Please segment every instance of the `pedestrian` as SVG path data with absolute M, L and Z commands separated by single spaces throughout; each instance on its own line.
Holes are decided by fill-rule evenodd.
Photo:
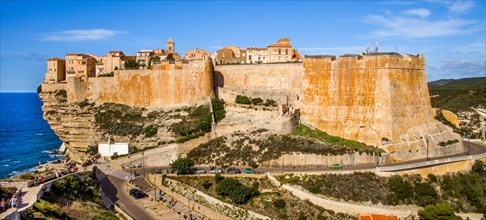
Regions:
M 44 178 L 41 176 L 39 179 L 39 183 L 43 183 L 44 182 Z
M 56 174 L 56 178 L 59 178 L 59 174 L 56 170 L 55 176 Z
M 12 208 L 16 208 L 18 204 L 18 201 L 16 197 L 15 196 L 11 196 L 13 197 L 10 199 L 10 207 Z
M 5 211 L 6 207 L 6 203 L 5 198 L 2 198 L 2 200 L 0 204 L 0 207 L 2 212 Z
M 34 185 L 37 186 L 38 184 L 38 178 L 36 175 L 34 178 Z

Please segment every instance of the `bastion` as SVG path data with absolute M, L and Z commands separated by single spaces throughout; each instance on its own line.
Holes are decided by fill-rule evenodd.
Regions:
M 61 126 L 64 117 L 69 117 L 72 104 L 86 101 L 97 104 L 108 103 L 117 103 L 133 107 L 164 108 L 168 109 L 207 103 L 210 97 L 215 96 L 223 99 L 228 103 L 234 103 L 236 95 L 245 95 L 253 98 L 272 99 L 277 101 L 283 114 L 288 109 L 294 114 L 300 116 L 300 123 L 319 129 L 333 135 L 366 143 L 383 149 L 390 153 L 391 160 L 398 161 L 425 157 L 427 153 L 432 157 L 463 152 L 463 146 L 460 136 L 454 133 L 451 128 L 434 119 L 434 111 L 431 106 L 426 80 L 423 55 L 405 55 L 394 53 L 376 53 L 364 55 L 323 56 L 307 56 L 303 62 L 254 64 L 213 65 L 210 61 L 200 61 L 165 63 L 152 66 L 150 70 L 116 70 L 113 77 L 87 77 L 77 76 L 67 77 L 67 84 L 43 84 L 40 96 L 44 103 L 44 117 L 71 151 L 88 147 L 95 140 L 87 141 L 97 132 L 93 125 L 89 126 L 94 117 L 80 114 L 88 120 L 82 123 L 86 132 L 75 131 L 76 126 Z M 57 96 L 46 93 L 62 90 L 63 87 L 67 92 L 65 102 L 52 102 Z M 64 114 L 48 117 L 56 108 L 60 108 Z M 64 138 L 83 132 L 71 141 Z M 75 143 L 76 148 L 69 147 Z M 144 141 L 142 137 L 136 140 Z

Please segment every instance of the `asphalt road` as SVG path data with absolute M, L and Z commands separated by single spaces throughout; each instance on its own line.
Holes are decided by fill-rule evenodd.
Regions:
M 262 167 L 255 170 L 259 173 L 263 173 L 267 172 L 274 173 L 290 172 L 313 171 L 330 171 L 331 169 L 329 167 L 319 166 L 317 167 L 283 167 Z M 482 145 L 478 143 L 464 141 L 464 153 L 457 154 L 438 157 L 433 157 L 429 158 L 429 160 L 449 158 L 467 155 L 468 147 L 469 145 L 469 155 L 479 154 L 482 153 L 486 153 L 486 146 Z M 137 175 L 141 175 L 143 172 L 148 173 L 154 172 L 160 170 L 165 170 L 170 168 L 166 166 L 160 167 L 146 167 L 145 169 L 139 168 L 132 168 L 132 173 L 136 172 Z M 372 169 L 376 167 L 375 165 L 357 165 L 355 166 L 344 166 L 344 170 L 355 170 Z M 426 161 L 426 157 L 422 159 L 412 160 L 407 161 L 385 164 L 382 166 L 393 166 L 398 165 L 409 164 Z M 207 173 L 211 169 L 208 167 L 197 167 L 205 169 Z M 247 167 L 235 167 L 242 171 Z M 125 171 L 130 171 L 130 168 L 125 168 Z
M 135 199 L 130 197 L 124 189 L 125 181 L 112 176 L 107 176 L 106 178 L 102 179 L 101 183 L 102 189 L 111 201 L 113 201 L 120 206 L 121 209 L 137 220 L 155 220 L 155 218 L 144 210 L 135 200 Z

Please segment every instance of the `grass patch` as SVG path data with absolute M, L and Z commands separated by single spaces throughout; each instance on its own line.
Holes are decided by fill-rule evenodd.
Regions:
M 372 154 L 374 153 L 381 156 L 381 153 L 384 153 L 385 151 L 379 148 L 375 147 L 359 142 L 330 135 L 325 132 L 316 129 L 312 129 L 304 125 L 300 124 L 292 133 L 292 135 L 306 137 L 318 140 L 329 144 L 346 147 L 349 147 L 358 152 L 363 153 Z

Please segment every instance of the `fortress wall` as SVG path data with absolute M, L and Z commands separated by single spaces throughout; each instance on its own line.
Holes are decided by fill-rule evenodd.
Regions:
M 216 65 L 214 71 L 214 79 L 215 89 L 219 97 L 230 103 L 234 103 L 236 95 L 244 95 L 255 98 L 270 99 L 276 100 L 280 104 L 285 104 L 288 98 L 290 103 L 295 103 L 301 88 L 302 75 L 303 71 L 302 63 L 282 63 L 278 64 L 265 64 L 243 65 Z
M 99 103 L 103 103 L 107 102 L 124 104 L 129 106 L 144 107 L 160 106 L 169 107 L 176 107 L 198 103 L 207 102 L 208 97 L 212 95 L 212 67 L 209 61 L 194 61 L 187 64 L 165 64 L 154 66 L 154 70 L 123 70 L 115 71 L 114 77 L 107 77 L 87 78 L 87 83 L 82 85 L 70 84 L 75 87 L 72 91 L 78 93 L 86 88 L 86 98 L 91 101 Z M 70 102 L 83 101 L 80 97 L 71 96 Z
M 391 160 L 399 160 L 423 157 L 426 153 L 426 135 L 430 137 L 429 144 L 429 156 L 439 156 L 449 153 L 462 153 L 462 142 L 444 147 L 439 147 L 437 143 L 448 140 L 461 139 L 452 130 L 434 119 L 434 113 L 431 107 L 425 75 L 423 56 L 399 55 L 377 55 L 379 56 L 341 57 L 334 61 L 329 58 L 307 58 L 304 62 L 305 70 L 302 83 L 303 95 L 301 102 L 301 118 L 303 123 L 327 132 L 333 135 L 355 140 L 371 145 L 382 147 L 393 154 Z M 382 141 L 383 137 L 390 140 L 385 146 Z

